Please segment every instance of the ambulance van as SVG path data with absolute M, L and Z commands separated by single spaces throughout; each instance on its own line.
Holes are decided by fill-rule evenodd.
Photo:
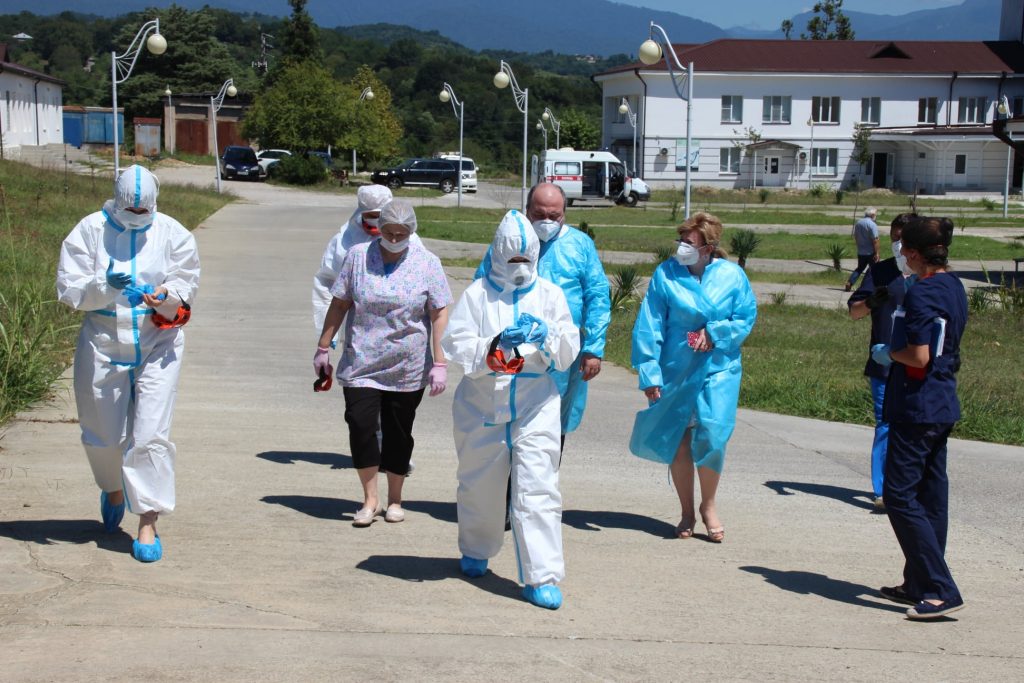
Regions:
M 627 174 L 624 164 L 612 153 L 604 151 L 584 151 L 547 149 L 539 158 L 535 157 L 535 183 L 542 180 L 559 185 L 565 193 L 570 206 L 574 200 L 608 199 L 620 204 L 635 206 L 639 201 L 650 199 L 650 189 L 641 179 L 631 177 Z

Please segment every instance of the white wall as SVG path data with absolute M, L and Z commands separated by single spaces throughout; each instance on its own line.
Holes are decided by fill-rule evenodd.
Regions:
M 56 84 L 40 80 L 37 85 L 33 79 L 4 71 L 0 73 L 0 132 L 3 136 L 5 150 L 18 148 L 23 145 L 41 145 L 63 142 L 62 113 L 62 88 Z M 36 131 L 38 115 L 38 137 Z

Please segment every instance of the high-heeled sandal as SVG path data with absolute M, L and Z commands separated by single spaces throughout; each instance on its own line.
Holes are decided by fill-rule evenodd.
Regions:
M 708 526 L 706 519 L 702 513 L 702 520 L 707 532 L 707 541 L 714 543 L 722 543 L 725 536 L 725 532 L 724 525 L 712 528 Z
M 695 520 L 687 523 L 682 521 L 675 527 L 675 534 L 678 539 L 685 539 L 692 538 L 694 532 Z

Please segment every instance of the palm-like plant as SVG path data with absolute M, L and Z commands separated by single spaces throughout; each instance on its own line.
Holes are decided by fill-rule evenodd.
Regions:
M 630 308 L 637 302 L 640 283 L 639 271 L 633 266 L 628 265 L 618 267 L 612 277 L 613 288 L 611 298 L 611 307 L 613 311 L 622 311 Z
M 739 266 L 745 268 L 747 258 L 754 252 L 761 242 L 761 237 L 757 235 L 754 231 L 747 229 L 739 229 L 730 237 L 730 252 L 737 256 Z
M 845 246 L 839 243 L 834 242 L 829 244 L 826 251 L 827 255 L 831 258 L 834 270 L 838 272 L 842 271 L 841 261 L 847 254 L 847 250 Z

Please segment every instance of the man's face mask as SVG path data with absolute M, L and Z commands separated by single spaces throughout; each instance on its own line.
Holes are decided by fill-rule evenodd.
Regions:
M 523 286 L 529 281 L 531 274 L 531 270 L 530 263 L 513 262 L 509 264 L 509 280 L 517 287 Z
M 539 239 L 543 241 L 547 241 L 556 236 L 561 229 L 562 225 L 559 221 L 547 219 L 532 221 L 532 225 Z
M 141 213 L 136 213 L 127 209 L 116 209 L 114 218 L 123 228 L 136 229 L 142 228 L 151 224 L 153 220 L 153 214 L 148 211 Z
M 505 353 L 499 346 L 500 334 L 492 340 L 486 360 L 488 368 L 499 374 L 517 374 L 522 371 L 525 361 L 519 352 L 517 348 L 513 349 L 514 356 L 509 359 L 506 358 Z

